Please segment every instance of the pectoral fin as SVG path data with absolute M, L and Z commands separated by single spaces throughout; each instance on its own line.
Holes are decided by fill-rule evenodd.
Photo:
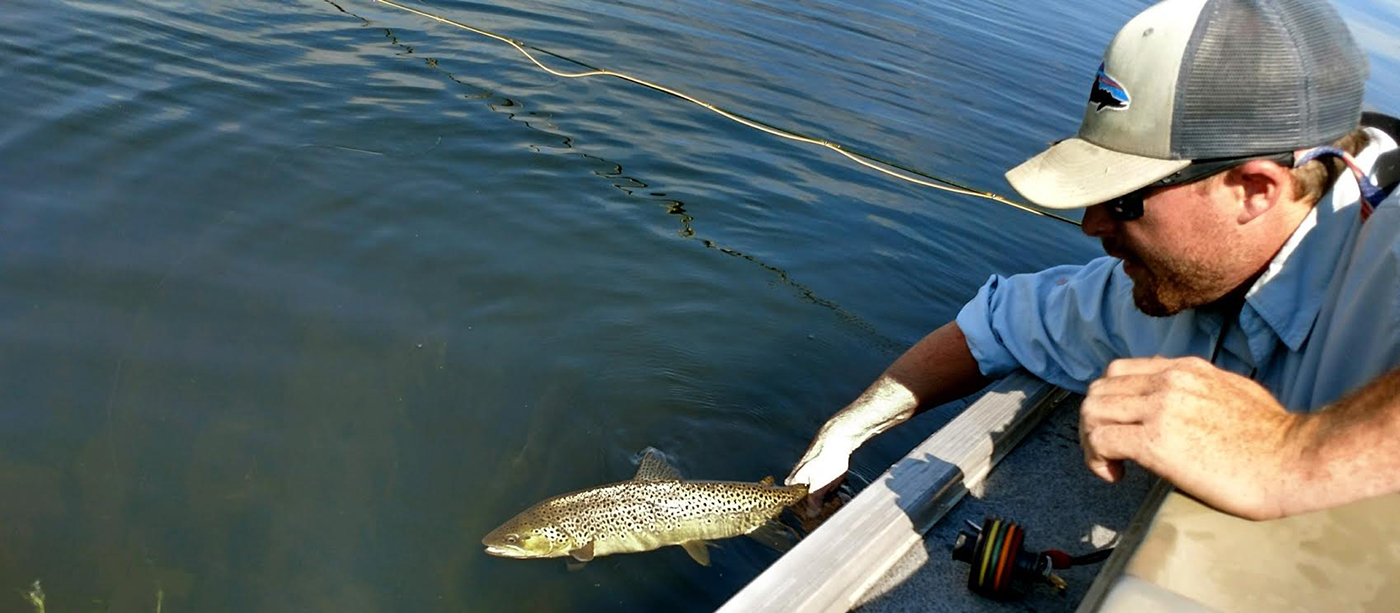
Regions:
M 710 558 L 707 547 L 709 543 L 703 540 L 693 540 L 679 544 L 695 561 L 703 566 L 710 566 Z
M 784 553 L 793 548 L 800 539 L 799 535 L 790 527 L 778 521 L 771 520 L 746 535 L 764 546 Z
M 591 561 L 594 557 L 594 541 L 591 540 L 583 546 L 570 551 L 569 553 L 572 558 L 580 562 L 586 562 Z

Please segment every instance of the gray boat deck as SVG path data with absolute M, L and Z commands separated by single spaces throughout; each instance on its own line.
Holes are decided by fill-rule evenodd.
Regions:
M 1077 555 L 1115 543 L 1120 530 L 1127 526 L 1156 479 L 1134 467 L 1122 484 L 1104 484 L 1084 469 L 1077 441 L 1078 398 L 1018 371 L 999 382 L 952 421 L 924 441 L 823 525 L 725 604 L 720 611 L 893 611 L 1073 611 L 1089 588 L 1100 565 L 1057 571 L 1070 585 L 1063 595 L 1038 586 L 1024 600 L 1001 604 L 974 595 L 966 589 L 967 565 L 951 560 L 951 544 L 968 520 L 979 524 L 986 515 L 1000 515 L 1026 528 L 1026 547 L 1033 551 L 1055 548 Z
M 1084 466 L 1077 438 L 1078 396 L 1073 396 L 1058 407 L 972 491 L 925 535 L 924 547 L 911 549 L 864 597 L 861 613 L 1052 611 L 1075 611 L 1102 564 L 1056 572 L 1070 584 L 1065 594 L 1057 595 L 1047 586 L 1037 586 L 1023 601 L 1000 603 L 976 596 L 966 589 L 968 565 L 951 559 L 951 545 L 960 529 L 968 529 L 965 520 L 980 524 L 986 515 L 998 515 L 1015 521 L 1027 530 L 1026 547 L 1033 550 L 1060 549 L 1075 555 L 1113 544 L 1145 498 L 1155 479 L 1140 467 L 1130 467 L 1123 483 L 1109 484 L 1096 479 Z

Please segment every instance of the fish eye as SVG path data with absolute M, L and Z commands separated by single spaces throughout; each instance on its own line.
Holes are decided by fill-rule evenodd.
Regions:
M 505 543 L 510 545 L 514 545 L 518 543 L 520 539 L 517 534 L 509 534 L 505 536 Z

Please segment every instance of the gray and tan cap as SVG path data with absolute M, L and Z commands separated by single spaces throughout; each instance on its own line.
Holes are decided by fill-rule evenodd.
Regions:
M 1108 47 L 1093 86 L 1078 136 L 1060 142 L 1005 174 L 1012 186 L 1032 202 L 1051 209 L 1083 208 L 1124 195 L 1163 179 L 1197 160 L 1276 153 L 1329 143 L 1357 128 L 1368 69 L 1365 59 L 1335 9 L 1323 0 L 1167 0 L 1145 10 L 1121 29 Z

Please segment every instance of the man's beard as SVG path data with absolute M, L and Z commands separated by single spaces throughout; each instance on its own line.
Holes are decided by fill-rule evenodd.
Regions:
M 1225 292 L 1222 288 L 1224 281 L 1219 273 L 1201 262 L 1181 257 L 1165 256 L 1161 254 L 1145 254 L 1114 239 L 1104 238 L 1102 242 L 1105 253 L 1125 261 L 1125 270 L 1133 281 L 1132 295 L 1137 308 L 1145 314 L 1154 317 L 1167 317 L 1188 309 L 1208 304 L 1220 298 Z

